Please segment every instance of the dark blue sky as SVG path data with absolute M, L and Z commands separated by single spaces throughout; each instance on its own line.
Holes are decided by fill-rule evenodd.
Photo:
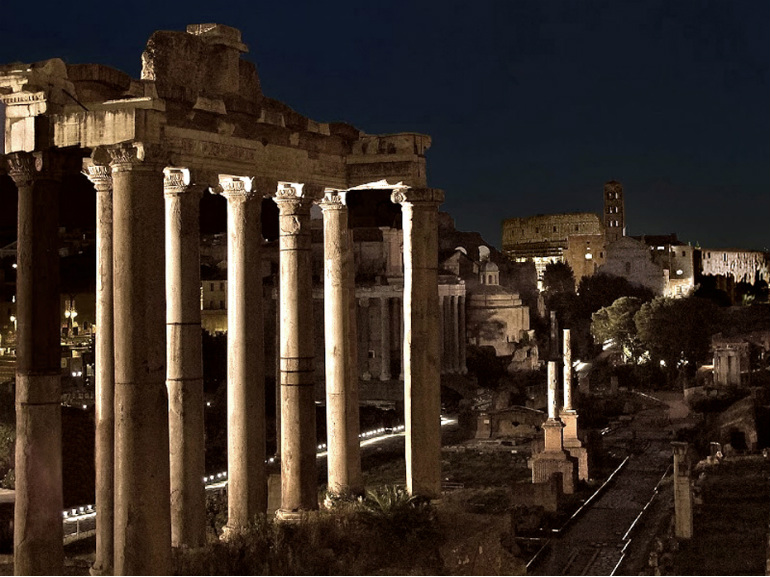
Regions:
M 144 43 L 155 29 L 183 30 L 188 23 L 218 22 L 240 28 L 258 67 L 264 93 L 319 121 L 346 121 L 369 133 L 413 131 L 431 134 L 434 143 L 428 154 L 429 185 L 446 189 L 445 206 L 462 230 L 479 230 L 489 242 L 499 246 L 502 218 L 554 212 L 600 211 L 603 182 L 618 179 L 625 186 L 628 234 L 678 233 L 680 239 L 709 247 L 770 248 L 770 1 L 684 0 L 553 0 L 340 2 L 158 1 L 53 3 L 45 0 L 4 4 L 0 26 L 0 63 L 61 57 L 70 62 L 104 62 L 138 77 Z

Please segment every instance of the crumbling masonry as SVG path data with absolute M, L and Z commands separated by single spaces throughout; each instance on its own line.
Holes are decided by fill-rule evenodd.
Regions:
M 319 124 L 262 95 L 255 66 L 240 57 L 246 50 L 238 30 L 217 24 L 190 25 L 185 32 L 156 31 L 142 56 L 142 76 L 138 80 L 103 65 L 69 65 L 60 60 L 0 67 L 0 97 L 5 106 L 3 162 L 19 190 L 18 268 L 17 479 L 14 562 L 17 574 L 62 574 L 58 256 L 56 211 L 62 175 L 83 170 L 97 191 L 97 313 L 97 548 L 94 574 L 169 574 L 172 546 L 194 548 L 203 545 L 203 418 L 198 251 L 198 199 L 206 187 L 223 195 L 228 205 L 228 531 L 237 531 L 266 506 L 263 331 L 260 258 L 262 198 L 273 197 L 280 210 L 280 367 L 282 499 L 278 517 L 288 520 L 317 507 L 312 362 L 313 352 L 309 220 L 310 205 L 320 202 L 324 212 L 327 307 L 327 346 L 343 345 L 327 352 L 330 487 L 337 491 L 361 492 L 355 354 L 344 337 L 355 332 L 350 243 L 346 221 L 345 191 L 375 182 L 371 187 L 390 190 L 403 215 L 405 284 L 403 303 L 407 484 L 412 493 L 434 498 L 440 492 L 439 307 L 437 284 L 437 212 L 444 192 L 426 187 L 425 156 L 431 138 L 421 134 L 367 135 L 346 124 Z

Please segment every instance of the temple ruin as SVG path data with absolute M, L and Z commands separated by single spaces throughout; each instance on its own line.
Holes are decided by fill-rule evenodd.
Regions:
M 181 31 L 154 32 L 143 55 L 140 80 L 106 66 L 67 64 L 60 60 L 0 66 L 0 97 L 5 107 L 3 161 L 19 193 L 18 263 L 17 478 L 14 561 L 16 574 L 62 574 L 60 372 L 57 213 L 63 175 L 84 171 L 97 193 L 97 295 L 96 386 L 97 550 L 93 574 L 169 574 L 172 547 L 193 548 L 203 545 L 203 419 L 198 204 L 202 190 L 211 189 L 227 199 L 228 447 L 228 531 L 237 531 L 266 507 L 263 315 L 261 293 L 262 199 L 271 198 L 279 208 L 279 286 L 281 437 L 281 519 L 292 520 L 317 507 L 310 207 L 319 202 L 323 212 L 329 441 L 329 487 L 338 492 L 361 492 L 356 380 L 354 290 L 351 285 L 352 247 L 347 231 L 348 196 L 386 190 L 402 212 L 403 244 L 402 354 L 406 428 L 406 483 L 410 493 L 431 498 L 440 492 L 440 361 L 437 215 L 444 193 L 427 187 L 425 154 L 431 138 L 421 134 L 368 135 L 344 123 L 318 123 L 263 95 L 255 66 L 240 57 L 247 50 L 237 29 L 217 24 L 198 24 Z M 445 312 L 455 315 L 456 299 Z

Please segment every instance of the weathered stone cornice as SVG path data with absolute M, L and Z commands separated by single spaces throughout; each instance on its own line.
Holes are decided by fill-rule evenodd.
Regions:
M 395 190 L 391 195 L 391 201 L 397 204 L 440 204 L 444 202 L 445 196 L 444 191 L 440 189 L 428 188 L 406 188 Z

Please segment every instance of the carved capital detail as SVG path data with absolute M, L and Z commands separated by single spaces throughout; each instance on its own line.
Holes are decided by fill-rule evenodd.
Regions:
M 204 186 L 193 182 L 191 171 L 187 168 L 167 167 L 163 170 L 164 176 L 164 193 L 167 198 L 185 195 L 189 197 L 199 199 L 203 195 Z
M 257 193 L 253 189 L 254 179 L 249 177 L 243 177 L 228 175 L 219 175 L 219 185 L 216 191 L 229 201 L 242 201 L 249 200 L 256 197 Z
M 338 190 L 327 189 L 322 198 L 318 203 L 323 211 L 347 209 L 346 200 L 346 192 Z
M 394 190 L 391 196 L 391 202 L 398 204 L 418 204 L 423 203 L 439 205 L 444 201 L 445 195 L 443 190 L 431 188 L 405 188 Z
M 41 178 L 53 180 L 60 180 L 66 171 L 76 172 L 75 160 L 78 166 L 81 161 L 78 155 L 68 152 L 52 149 L 43 151 L 30 153 L 24 152 L 12 153 L 6 156 L 9 168 L 8 172 L 18 187 L 30 186 L 36 178 Z
M 106 147 L 111 159 L 111 164 L 113 171 L 124 171 L 133 170 L 140 167 L 151 169 L 168 164 L 165 160 L 166 152 L 159 145 L 133 141 L 119 144 Z
M 82 172 L 94 186 L 97 191 L 110 191 L 112 188 L 112 172 L 110 166 L 99 164 L 93 164 L 88 158 L 84 162 L 84 169 Z
M 31 186 L 35 176 L 35 159 L 31 153 L 13 153 L 6 156 L 8 167 L 8 172 L 18 188 Z

